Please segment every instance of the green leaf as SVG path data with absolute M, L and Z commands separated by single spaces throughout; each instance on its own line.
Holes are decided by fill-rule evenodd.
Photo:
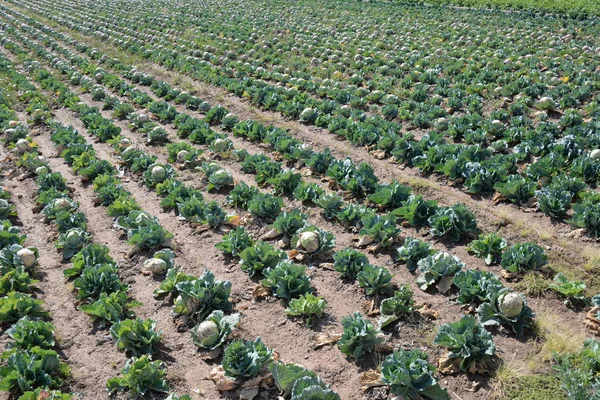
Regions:
M 500 262 L 501 257 L 504 250 L 507 246 L 507 241 L 495 233 L 489 233 L 478 236 L 480 237 L 468 244 L 467 248 L 469 252 L 473 253 L 476 257 L 484 259 L 486 265 L 491 265 Z
M 276 297 L 287 299 L 291 299 L 313 291 L 308 277 L 305 272 L 305 267 L 290 262 L 280 261 L 275 268 L 267 268 L 262 272 L 266 279 L 261 280 L 261 284 L 266 287 L 271 289 Z
M 107 389 L 110 393 L 128 391 L 130 398 L 137 398 L 153 391 L 166 393 L 170 390 L 166 378 L 166 373 L 162 361 L 150 361 L 149 355 L 144 355 L 138 358 L 132 358 L 127 361 L 122 371 L 122 376 L 110 379 L 107 383 Z
M 342 318 L 342 325 L 344 329 L 343 333 L 337 344 L 343 354 L 353 357 L 357 361 L 361 359 L 365 352 L 374 352 L 375 346 L 385 341 L 380 335 L 380 331 L 369 321 L 364 318 L 358 311 L 353 314 Z
M 321 297 L 315 296 L 309 293 L 306 293 L 297 298 L 290 300 L 286 313 L 287 315 L 304 317 L 307 326 L 311 326 L 315 318 L 321 318 L 327 305 L 326 301 Z
M 466 373 L 475 361 L 490 362 L 490 357 L 495 354 L 495 346 L 493 342 L 492 336 L 483 326 L 478 323 L 473 316 L 468 315 L 463 317 L 457 322 L 441 325 L 435 338 L 434 343 L 439 345 L 449 350 L 448 358 L 452 359 L 456 359 L 460 360 L 460 369 Z
M 236 340 L 228 345 L 224 352 L 222 363 L 226 376 L 236 379 L 241 378 L 250 378 L 259 374 L 263 366 L 271 362 L 272 350 L 266 347 L 259 336 L 255 341 L 248 341 Z
M 111 326 L 110 333 L 112 337 L 116 342 L 117 346 L 120 350 L 130 351 L 133 356 L 139 356 L 144 354 L 151 355 L 156 351 L 156 345 L 161 341 L 162 331 L 156 331 L 156 321 L 150 319 L 144 320 L 137 318 L 135 319 L 128 319 L 117 322 Z
M 382 382 L 390 387 L 391 392 L 396 395 L 405 397 L 411 399 L 419 399 L 420 397 L 431 400 L 445 400 L 449 399 L 446 389 L 442 389 L 434 376 L 435 371 L 435 367 L 429 363 L 427 353 L 419 349 L 412 350 L 402 350 L 396 351 L 385 359 L 382 364 L 381 375 Z
M 512 273 L 521 272 L 526 272 L 539 269 L 547 263 L 547 257 L 543 249 L 538 245 L 529 241 L 528 243 L 515 244 L 502 254 L 501 264 L 502 268 Z
M 463 268 L 464 264 L 456 257 L 446 252 L 438 252 L 420 260 L 417 265 L 420 272 L 420 274 L 417 278 L 416 282 L 419 286 L 421 290 L 428 290 L 429 287 L 437 283 L 439 284 L 443 279 L 447 280 L 448 285 L 442 288 L 440 284 L 439 288 L 444 292 L 448 290 L 452 282 L 452 276 Z

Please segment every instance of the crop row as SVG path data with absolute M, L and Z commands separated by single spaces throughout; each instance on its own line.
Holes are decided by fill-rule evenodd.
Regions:
M 450 119 L 445 113 L 424 117 L 425 121 L 436 121 L 436 129 L 418 140 L 411 139 L 410 135 L 399 136 L 388 132 L 397 132 L 399 127 L 378 118 L 362 116 L 352 118 L 349 109 L 341 110 L 314 99 L 303 102 L 291 96 L 296 89 L 284 89 L 270 86 L 266 90 L 260 80 L 250 85 L 251 78 L 246 77 L 242 87 L 244 94 L 236 90 L 232 91 L 251 97 L 254 103 L 257 98 L 254 90 L 260 90 L 260 99 L 286 99 L 297 105 L 298 115 L 287 115 L 293 117 L 300 117 L 303 122 L 316 124 L 348 138 L 355 144 L 373 146 L 402 162 L 407 162 L 425 173 L 436 172 L 442 173 L 455 183 L 463 182 L 468 193 L 488 195 L 497 192 L 496 198 L 523 205 L 532 205 L 532 198 L 537 197 L 537 206 L 543 213 L 558 219 L 566 218 L 572 202 L 579 201 L 573 208 L 572 225 L 588 229 L 592 235 L 597 235 L 598 228 L 593 222 L 598 210 L 597 199 L 593 193 L 582 191 L 587 185 L 596 186 L 600 169 L 598 162 L 586 149 L 598 148 L 597 140 L 589 134 L 596 125 L 593 106 L 597 101 L 589 103 L 591 108 L 582 114 L 565 100 L 566 111 L 559 121 L 536 122 L 528 116 L 532 100 L 526 96 L 513 105 L 509 111 L 497 110 L 487 120 L 476 113 L 460 113 Z M 549 85 L 556 86 L 558 93 L 572 93 L 571 85 L 587 87 L 581 100 L 589 101 L 597 91 L 592 72 L 576 71 L 578 79 L 573 79 L 572 67 L 560 66 L 558 74 L 570 74 L 568 79 L 552 81 Z M 172 57 L 194 64 L 196 69 L 209 68 L 205 62 L 178 49 L 170 51 Z M 164 60 L 154 58 L 152 54 L 165 58 L 162 45 L 155 49 L 144 48 L 141 42 L 135 48 L 137 52 L 154 61 L 165 64 Z M 537 107 L 554 110 L 555 99 L 541 94 L 553 94 L 546 89 L 535 95 L 540 99 Z M 220 73 L 226 66 L 209 64 L 212 72 L 204 80 Z M 467 137 L 467 145 L 448 142 L 446 134 L 454 141 Z M 239 79 L 225 76 L 222 82 L 208 82 L 227 86 L 227 82 Z M 517 80 L 519 87 L 532 88 L 531 82 Z M 176 62 L 170 67 L 184 71 L 190 69 Z M 595 59 L 594 53 L 586 50 L 587 58 Z M 203 78 L 197 70 L 192 76 L 197 79 Z M 584 64 L 593 69 L 598 61 Z M 334 118 L 326 117 L 333 112 L 340 115 Z M 586 114 L 592 117 L 591 121 L 585 121 Z M 518 90 L 509 96 L 518 97 Z M 337 128 L 331 129 L 332 120 Z M 274 98 L 268 91 L 275 91 Z M 417 87 L 414 96 L 420 93 Z
M 306 295 L 310 290 L 307 279 L 302 277 L 302 270 L 294 270 L 293 265 L 277 265 L 272 272 L 267 268 L 266 279 L 263 281 L 265 285 L 277 288 L 276 295 L 286 298 L 290 298 L 303 293 Z M 381 275 L 381 272 L 364 265 L 364 260 L 360 258 L 358 253 L 346 252 L 346 254 L 339 254 L 338 263 L 338 270 L 343 270 L 339 267 L 345 268 L 345 275 L 350 278 L 356 269 L 362 269 L 358 275 L 365 277 L 362 281 L 367 283 L 366 288 L 367 294 L 384 294 L 389 291 L 389 283 L 391 280 L 391 276 Z M 430 264 L 438 263 L 446 271 L 441 273 L 437 272 L 431 276 L 424 275 L 420 278 L 422 286 L 424 289 L 440 280 L 444 281 L 444 276 L 449 276 L 461 268 L 460 262 L 443 253 L 439 253 L 427 259 Z M 388 324 L 399 317 L 398 313 L 410 311 L 410 297 L 406 300 L 402 289 L 390 301 L 382 303 L 382 308 Z M 229 252 L 234 253 L 234 251 L 242 252 L 246 249 L 240 247 L 244 244 L 249 245 L 250 239 L 241 231 L 229 236 L 229 242 L 226 241 L 224 244 Z M 317 248 L 303 249 L 312 255 L 316 255 L 327 252 L 332 248 L 327 246 L 330 240 L 327 241 L 323 232 L 318 230 L 310 230 L 317 233 Z M 517 322 L 513 328 L 515 332 L 522 333 L 522 327 L 528 324 L 527 320 L 531 318 L 531 311 L 525 307 L 522 312 L 522 318 L 517 318 L 512 323 Z M 355 320 L 350 319 L 345 322 L 351 329 L 358 329 L 362 324 L 364 330 L 371 331 L 372 338 L 364 338 L 373 341 L 376 333 L 373 332 L 373 328 L 364 327 L 366 323 L 363 319 L 355 316 Z M 506 322 L 499 319 L 500 311 L 490 311 L 489 323 L 494 324 Z M 282 287 L 278 281 L 281 277 L 287 275 L 288 285 Z M 264 267 L 264 256 L 270 256 L 269 251 L 265 251 L 259 247 L 258 249 L 264 254 L 260 267 Z M 310 303 L 306 297 L 299 299 L 305 303 L 303 307 L 309 307 Z M 309 300 L 314 300 L 314 304 L 320 304 L 320 299 L 312 297 L 308 297 Z M 361 353 L 355 353 L 353 349 L 347 349 L 356 357 L 360 357 Z M 490 274 L 484 274 L 483 279 L 488 279 L 493 276 Z M 496 304 L 497 300 L 494 298 L 490 304 Z M 271 262 L 274 264 L 278 262 L 277 257 Z M 254 275 L 254 267 L 248 272 Z M 501 292 L 500 295 L 505 296 L 508 292 Z M 242 264 L 242 266 L 247 268 L 249 264 Z M 423 255 L 430 251 L 426 248 Z M 389 306 L 395 303 L 395 308 Z M 348 262 L 349 259 L 353 261 L 353 264 Z M 311 314 L 307 315 L 310 319 Z M 346 259 L 342 259 L 345 255 Z M 316 312 L 318 315 L 318 307 Z M 238 246 L 231 246 L 235 244 Z
M 453 281 L 460 291 L 459 300 L 469 304 L 473 300 L 482 302 L 481 309 L 479 313 L 480 321 L 488 324 L 501 324 L 511 327 L 518 334 L 523 325 L 527 326 L 531 318 L 531 312 L 524 304 L 523 299 L 519 296 L 512 296 L 513 292 L 500 290 L 501 284 L 492 274 L 471 270 L 459 272 Z M 440 291 L 444 291 L 451 275 L 462 268 L 460 261 L 451 258 L 448 254 L 442 253 L 430 254 L 430 250 L 424 243 L 416 241 L 411 243 L 408 239 L 401 251 L 405 253 L 406 261 L 410 260 L 421 269 L 422 275 L 418 278 L 419 282 L 425 289 L 433 284 L 437 284 Z M 309 297 L 310 287 L 306 278 L 300 273 L 301 269 L 294 269 L 293 264 L 275 264 L 273 269 L 266 268 L 264 284 L 275 289 L 274 294 L 285 298 L 294 297 L 299 294 L 304 294 L 297 303 L 299 308 L 318 310 L 313 314 L 317 315 L 322 299 Z M 327 237 L 327 233 L 315 227 L 304 232 L 306 221 L 300 213 L 282 213 L 286 218 L 277 218 L 274 223 L 274 228 L 288 234 L 298 251 L 306 253 L 305 259 L 310 259 L 314 256 L 326 254 L 331 250 L 330 246 L 331 238 Z M 385 269 L 374 269 L 366 264 L 360 257 L 360 253 L 349 251 L 344 256 L 358 258 L 353 265 L 343 258 L 341 252 L 336 253 L 336 268 L 344 275 L 349 274 L 355 274 L 361 277 L 366 294 L 377 294 L 385 296 L 390 294 L 388 278 L 385 274 Z M 272 247 L 266 249 L 269 251 L 262 250 L 256 245 L 252 245 L 253 239 L 246 234 L 243 229 L 241 228 L 231 232 L 219 246 L 227 252 L 241 254 L 245 252 L 256 259 L 256 254 L 270 256 L 277 252 Z M 83 122 L 94 130 L 94 124 L 99 122 L 102 133 L 108 135 L 105 139 L 112 139 L 116 147 L 132 148 L 127 140 L 122 140 L 116 136 L 116 128 L 114 124 L 100 116 L 97 110 L 90 110 L 90 107 L 76 104 L 75 110 L 90 122 Z M 148 185 L 158 187 L 156 180 L 165 179 L 173 169 L 168 165 L 156 165 L 151 156 L 131 150 L 131 165 L 141 164 L 145 166 L 144 180 L 148 179 Z M 528 263 L 531 263 L 531 268 L 537 269 L 545 262 L 543 254 L 531 247 L 516 247 L 506 253 L 509 260 L 506 265 L 513 265 L 518 270 L 520 265 L 525 265 L 524 269 L 529 269 Z M 381 313 L 391 318 L 392 320 L 412 311 L 410 297 L 406 294 L 406 287 L 402 287 L 391 297 L 386 299 L 381 305 Z M 365 340 L 365 346 L 368 350 L 376 347 L 378 340 L 378 334 L 373 325 L 359 316 L 355 315 L 344 321 L 346 340 L 351 339 L 351 330 L 361 330 L 368 333 L 360 340 Z M 207 217 L 205 202 L 192 200 L 182 208 L 181 203 L 175 203 L 181 216 L 181 210 L 191 210 L 187 217 L 197 217 L 196 221 L 210 225 L 210 221 L 226 222 L 227 216 L 214 209 L 219 216 L 215 219 L 211 214 Z M 481 246 L 482 250 L 478 250 L 482 256 L 494 261 L 498 261 L 502 252 L 497 250 L 506 247 L 499 238 L 492 234 L 472 243 L 473 247 Z M 474 319 L 466 317 L 457 324 L 445 326 L 441 330 L 458 331 L 463 330 L 467 327 L 475 333 L 476 339 L 485 342 L 485 352 L 489 353 L 494 351 L 490 336 L 488 341 L 487 334 L 476 324 Z M 224 188 L 231 186 L 231 175 L 217 165 L 203 165 L 204 172 L 208 181 L 219 190 L 222 183 Z M 277 178 L 276 184 L 269 182 L 275 189 L 282 188 L 281 192 L 295 193 L 296 178 L 293 171 L 281 171 L 281 164 L 277 174 L 265 180 Z M 74 106 L 75 99 L 59 86 L 55 78 L 45 74 L 38 66 L 32 65 L 32 71 L 43 86 L 53 91 L 58 88 L 67 97 L 64 105 Z M 254 214 L 259 217 L 269 217 L 274 210 L 261 210 L 265 204 L 280 202 L 276 200 L 270 200 L 266 201 L 262 198 L 257 201 Z M 225 110 L 214 111 L 217 116 L 214 120 L 206 121 L 222 124 L 224 129 L 233 129 L 244 121 L 238 121 L 230 126 L 222 121 L 227 115 Z M 519 301 L 521 304 L 520 312 L 511 318 L 502 307 L 505 297 L 508 305 L 512 302 L 518 307 Z M 412 352 L 408 355 L 404 352 L 394 353 L 395 363 L 405 362 L 402 357 L 412 357 L 414 362 L 422 359 L 422 355 Z M 160 118 L 160 111 L 166 111 L 164 122 L 175 121 L 180 114 L 169 110 L 168 105 L 154 115 Z M 162 84 L 151 87 L 155 92 L 161 90 L 165 93 L 163 97 L 173 95 L 174 91 L 167 85 Z M 463 369 L 482 367 L 471 359 L 463 357 L 465 363 L 459 367 Z M 172 148 L 171 157 L 176 158 L 184 150 L 189 154 L 193 148 L 184 146 L 179 149 Z M 354 353 L 354 348 L 345 346 L 343 336 L 339 347 L 349 354 L 360 357 L 359 353 Z M 209 141 L 217 153 L 226 154 L 215 143 L 224 143 L 215 141 L 223 138 L 214 136 Z M 246 350 L 239 346 L 239 352 L 248 351 L 253 348 L 263 350 L 258 342 L 253 344 L 245 343 Z M 171 179 L 169 183 L 185 192 L 190 190 L 191 188 L 180 185 L 176 179 Z M 281 285 L 281 279 L 288 279 L 295 291 L 285 287 L 280 291 Z M 480 293 L 472 298 L 465 297 L 468 291 L 472 291 L 475 286 Z M 391 192 L 396 193 L 403 190 L 397 183 L 392 189 L 386 188 Z M 113 101 L 105 101 L 109 108 L 121 105 Z M 110 78 L 109 74 L 100 73 L 100 82 Z M 94 90 L 98 93 L 102 92 L 98 87 L 94 88 L 93 84 L 88 86 L 88 90 Z M 261 131 L 260 123 L 252 126 L 253 131 Z M 378 237 L 380 243 L 387 244 L 387 238 Z M 497 298 L 490 296 L 490 291 L 499 292 Z M 255 268 L 249 268 L 246 263 L 247 272 L 255 273 Z M 155 102 L 145 104 L 153 115 L 151 107 Z M 154 131 L 156 124 L 149 128 L 142 126 L 150 132 Z M 529 256 L 533 254 L 525 263 L 522 256 Z M 124 149 L 121 154 L 124 160 L 126 156 Z M 269 159 L 258 159 L 262 162 L 269 162 Z M 256 165 L 257 160 L 247 160 Z M 312 314 L 306 314 L 307 318 L 312 319 Z M 290 301 L 290 310 L 293 311 L 292 301 Z M 441 342 L 436 339 L 437 344 L 445 345 Z M 121 86 L 128 92 L 130 88 Z M 284 173 L 288 173 L 288 177 L 281 176 Z M 241 185 L 236 185 L 230 193 L 234 190 Z M 213 107 L 207 109 L 207 115 Z M 268 199 L 277 199 L 269 195 Z M 393 379 L 384 375 L 384 379 Z M 248 155 L 242 154 L 245 160 Z M 193 192 L 190 198 L 197 195 Z M 169 117 L 168 113 L 172 113 L 172 118 Z M 251 191 L 251 186 L 245 186 Z M 242 258 L 242 266 L 244 269 L 244 262 Z M 290 185 L 295 189 L 289 190 Z M 215 175 L 211 182 L 211 175 Z M 246 191 L 243 187 L 239 191 Z M 193 160 L 188 160 L 193 165 Z M 53 60 L 53 64 L 59 64 Z M 60 65 L 54 65 L 64 69 Z M 177 97 L 182 93 L 176 93 Z M 158 133 L 155 137 L 161 137 Z M 460 300 L 461 296 L 466 300 Z M 219 106 L 213 108 L 218 110 Z M 224 115 L 219 117 L 219 113 Z M 152 134 L 148 134 L 149 139 Z M 269 352 L 265 350 L 265 355 Z M 252 201 L 253 197 L 248 200 Z M 305 240 L 301 240 L 304 236 Z
M 65 160 L 73 166 L 75 171 L 87 180 L 93 179 L 94 187 L 100 203 L 108 203 L 109 215 L 116 217 L 115 226 L 128 231 L 129 242 L 142 250 L 164 245 L 169 237 L 159 226 L 149 226 L 155 223 L 149 215 L 139 210 L 139 206 L 121 188 L 119 183 L 111 173 L 111 165 L 94 157 L 92 148 L 83 142 L 84 138 L 70 127 L 57 124 L 50 124 L 53 131 L 52 138 Z M 231 286 L 229 282 L 215 280 L 211 272 L 207 270 L 199 279 L 182 273 L 173 265 L 173 253 L 167 250 L 157 252 L 145 265 L 152 273 L 163 274 L 169 269 L 165 280 L 156 292 L 157 297 L 175 293 L 177 298 L 173 310 L 174 315 L 178 315 L 188 323 L 198 320 L 218 325 L 219 333 L 217 338 L 202 336 L 207 334 L 205 325 L 198 324 L 191 333 L 195 343 L 201 348 L 211 350 L 218 348 L 225 340 L 239 319 L 239 313 L 225 318 L 222 312 L 210 313 L 216 310 L 229 310 L 232 306 L 228 299 Z M 153 324 L 141 321 L 133 328 L 140 337 L 138 343 L 127 343 L 120 345 L 129 350 L 152 352 L 152 345 L 160 338 L 153 330 Z M 42 70 L 36 70 L 35 76 L 43 88 L 51 88 L 64 94 L 59 99 L 64 101 L 63 106 L 67 105 L 73 94 Z M 148 186 L 153 187 L 158 183 L 153 180 L 159 176 L 157 165 L 150 163 L 145 174 Z M 119 380 L 109 381 L 109 390 L 126 389 L 133 385 L 127 376 Z M 148 384 L 154 385 L 142 389 L 165 390 L 165 383 L 158 370 L 156 379 Z M 157 365 L 140 365 L 148 362 L 146 357 L 142 361 L 130 360 L 131 368 L 157 368 Z M 88 126 L 101 141 L 107 141 L 106 129 L 96 129 L 92 126 Z M 66 276 L 71 277 L 86 273 L 79 268 L 72 268 L 65 272 Z M 98 110 L 83 110 L 79 109 L 78 113 L 83 120 Z M 135 163 L 142 164 L 151 157 L 139 153 Z M 318 382 L 316 376 L 308 371 L 302 370 L 293 373 L 305 375 Z M 272 368 L 287 368 L 285 364 L 279 363 Z M 260 339 L 256 342 L 247 342 L 247 346 L 260 343 Z M 196 199 L 201 199 L 201 194 L 195 190 Z M 109 315 L 119 321 L 123 316 Z M 118 141 L 114 144 L 118 147 L 124 142 Z M 128 373 L 130 367 L 126 366 L 124 372 Z M 260 368 L 261 363 L 253 366 Z M 330 391 L 322 384 L 326 392 Z M 109 319 L 108 322 L 117 322 Z

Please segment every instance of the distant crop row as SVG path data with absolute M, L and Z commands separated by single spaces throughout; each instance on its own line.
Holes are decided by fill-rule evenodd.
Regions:
M 600 3 L 594 0 L 413 0 L 409 3 L 435 4 L 438 5 L 452 5 L 462 7 L 489 8 L 504 10 L 510 10 L 529 11 L 539 13 L 546 13 L 563 14 L 570 17 L 577 18 L 583 18 L 600 15 Z M 407 1 L 400 1 L 399 2 L 404 3 Z

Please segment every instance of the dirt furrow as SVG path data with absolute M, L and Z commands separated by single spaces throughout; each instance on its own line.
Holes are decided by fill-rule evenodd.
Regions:
M 72 287 L 63 276 L 63 271 L 69 264 L 62 263 L 62 257 L 54 246 L 55 235 L 53 228 L 43 222 L 44 218 L 42 214 L 34 212 L 37 187 L 32 176 L 22 180 L 15 176 L 4 182 L 13 194 L 21 222 L 23 232 L 28 235 L 27 246 L 37 247 L 40 253 L 36 276 L 41 282 L 37 285 L 40 289 L 39 297 L 43 300 L 46 308 L 50 313 L 51 319 L 57 328 L 56 335 L 60 351 L 72 370 L 71 390 L 82 395 L 86 398 L 100 398 L 98 392 L 103 390 L 107 380 L 116 374 L 116 367 L 122 364 L 125 358 L 107 338 L 109 334 L 107 330 L 98 330 L 94 328 L 88 315 L 77 309 L 77 304 L 72 292 Z M 98 213 L 87 205 L 85 199 L 75 190 L 73 197 L 82 204 L 80 209 L 88 216 L 90 231 L 94 233 L 95 242 L 103 243 L 106 238 L 103 224 L 93 216 Z M 44 140 L 39 140 L 41 153 L 47 158 L 54 171 L 64 173 L 61 160 L 52 156 L 52 151 L 43 145 Z M 77 188 L 79 182 L 68 175 L 64 175 L 70 187 Z M 35 139 L 40 139 L 48 132 L 43 132 Z M 98 363 L 97 359 L 104 359 L 104 363 Z M 118 259 L 118 253 L 112 252 Z

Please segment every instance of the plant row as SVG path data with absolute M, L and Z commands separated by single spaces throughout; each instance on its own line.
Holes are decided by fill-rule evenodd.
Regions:
M 467 190 L 474 194 L 489 194 L 497 192 L 501 198 L 517 204 L 531 204 L 531 199 L 536 198 L 539 209 L 552 218 L 565 219 L 571 204 L 579 200 L 573 208 L 573 217 L 570 221 L 574 226 L 588 229 L 595 236 L 599 228 L 592 223 L 597 212 L 598 200 L 593 193 L 581 192 L 588 184 L 594 186 L 598 180 L 599 163 L 586 149 L 599 147 L 597 142 L 586 133 L 596 125 L 595 119 L 588 121 L 576 110 L 567 110 L 559 122 L 543 122 L 536 126 L 522 111 L 507 112 L 499 110 L 487 120 L 477 115 L 461 114 L 454 120 L 448 120 L 443 114 L 431 116 L 425 120 L 436 120 L 436 129 L 417 141 L 407 136 L 389 135 L 385 132 L 396 130 L 387 126 L 373 130 L 379 122 L 363 117 L 348 127 L 343 115 L 334 121 L 337 128 L 329 130 L 342 134 L 358 145 L 374 145 L 401 162 L 407 162 L 419 168 L 423 173 L 438 172 L 447 176 L 450 180 L 464 182 Z M 299 103 L 303 121 L 327 128 L 332 124 L 328 119 L 318 118 L 322 111 L 317 105 Z M 453 141 L 466 135 L 470 138 L 466 146 L 448 142 L 443 136 L 447 131 Z M 538 107 L 545 109 L 552 106 L 553 100 L 547 96 L 541 98 Z M 244 86 L 242 91 L 254 100 L 256 96 L 250 88 Z M 141 49 L 148 58 L 149 51 L 162 53 L 163 49 Z M 174 50 L 175 56 L 185 59 L 189 57 Z M 271 95 L 262 91 L 261 98 L 273 99 Z M 523 99 L 522 107 L 529 107 Z M 592 87 L 587 91 L 592 93 L 596 90 Z M 559 80 L 558 86 L 566 83 Z M 487 143 L 490 147 L 480 146 Z

